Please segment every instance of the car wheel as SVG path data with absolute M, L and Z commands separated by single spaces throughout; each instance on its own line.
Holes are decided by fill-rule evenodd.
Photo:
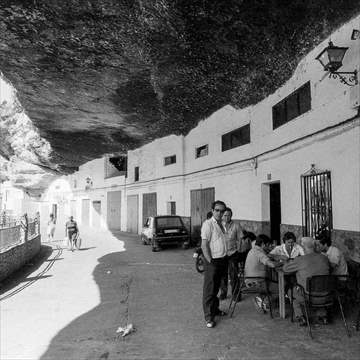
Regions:
M 203 255 L 201 255 L 196 258 L 196 260 L 195 265 L 196 269 L 199 273 L 203 273 L 204 271 L 204 260 Z
M 148 245 L 147 239 L 145 235 L 142 234 L 141 236 L 141 240 L 143 245 Z
M 160 244 L 159 246 L 155 241 L 153 237 L 151 240 L 152 251 L 155 252 L 157 252 L 161 250 L 160 248 Z
M 186 241 L 182 243 L 182 249 L 188 249 L 189 247 L 189 243 Z

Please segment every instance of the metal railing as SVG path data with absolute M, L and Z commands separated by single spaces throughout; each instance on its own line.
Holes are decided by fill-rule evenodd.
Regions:
M 2 222 L 0 228 L 0 251 L 4 250 L 23 243 L 36 236 L 40 234 L 40 221 L 39 216 L 35 216 L 32 220 L 28 218 L 27 214 L 25 214 L 18 218 L 12 218 L 11 221 Z

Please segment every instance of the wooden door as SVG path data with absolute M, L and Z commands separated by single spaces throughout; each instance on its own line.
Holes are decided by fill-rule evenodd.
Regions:
M 157 194 L 155 193 L 147 193 L 143 194 L 143 219 L 142 224 L 144 224 L 146 219 L 147 218 L 151 216 L 156 216 L 157 214 Z
M 93 201 L 92 204 L 93 209 L 92 216 L 92 226 L 95 228 L 99 228 L 101 224 L 101 201 Z
M 89 226 L 90 210 L 90 199 L 82 199 L 82 204 L 81 221 L 82 225 Z
M 191 213 L 191 232 L 192 240 L 194 243 L 198 242 L 201 238 L 201 228 L 202 224 L 206 218 L 207 213 L 211 210 L 211 206 L 215 199 L 215 188 L 206 188 L 204 189 L 198 189 L 190 191 Z
M 107 224 L 109 229 L 114 230 L 120 230 L 121 228 L 121 191 L 109 191 L 107 194 Z
M 138 204 L 138 195 L 130 195 L 128 196 L 127 197 L 127 231 L 133 233 L 138 233 L 138 219 L 139 215 Z

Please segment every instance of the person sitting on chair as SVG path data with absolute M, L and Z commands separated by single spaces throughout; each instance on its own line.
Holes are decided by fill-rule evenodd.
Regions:
M 313 276 L 320 275 L 330 275 L 330 265 L 326 256 L 315 252 L 315 242 L 313 238 L 309 237 L 303 237 L 301 240 L 301 244 L 304 250 L 305 255 L 296 257 L 293 261 L 289 261 L 284 264 L 283 269 L 284 273 L 295 273 L 297 282 L 300 285 L 306 290 L 307 279 Z M 298 286 L 295 286 L 293 290 L 293 308 L 296 321 L 298 321 L 301 326 L 306 326 L 307 323 L 302 311 L 301 305 L 304 304 L 304 300 L 301 290 Z M 327 323 L 327 315 L 325 309 L 319 309 L 316 314 L 320 322 Z
M 261 233 L 256 239 L 254 247 L 250 250 L 246 258 L 244 272 L 245 283 L 246 287 L 250 287 L 260 291 L 258 293 L 266 292 L 266 284 L 265 280 L 267 273 L 267 266 L 271 268 L 275 268 L 275 264 L 267 255 L 268 250 L 271 245 L 271 239 L 267 236 Z M 262 298 L 259 296 L 255 296 L 254 301 L 255 305 L 259 311 L 259 309 L 263 311 L 267 310 Z M 258 277 L 260 279 L 254 279 L 254 277 Z
M 338 248 L 332 245 L 332 243 L 329 232 L 325 230 L 319 234 L 318 238 L 319 244 L 319 249 L 323 254 L 327 256 L 331 266 L 332 271 L 330 272 L 334 275 L 348 275 L 348 270 L 347 263 L 343 254 Z
M 303 255 L 304 255 L 304 251 L 302 247 L 300 245 L 296 244 L 296 238 L 293 232 L 286 232 L 283 237 L 283 244 L 277 246 L 272 250 L 271 250 L 270 254 L 283 260 L 293 259 L 298 256 Z

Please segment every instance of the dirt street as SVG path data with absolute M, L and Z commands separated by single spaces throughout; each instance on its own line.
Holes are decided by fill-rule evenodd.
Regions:
M 158 253 L 153 253 L 149 246 L 142 245 L 138 236 L 132 234 L 91 231 L 82 231 L 83 250 L 72 252 L 66 250 L 60 240 L 44 244 L 41 256 L 31 264 L 2 284 L 1 304 L 1 359 L 65 359 L 69 360 L 96 359 L 209 359 L 357 359 L 360 349 L 360 332 L 356 333 L 353 327 L 353 318 L 349 318 L 352 336 L 348 339 L 341 321 L 337 316 L 333 324 L 326 326 L 319 326 L 314 329 L 314 340 L 309 339 L 305 328 L 301 328 L 287 320 L 281 320 L 276 312 L 273 321 L 269 316 L 256 312 L 251 297 L 247 296 L 238 305 L 233 318 L 225 317 L 220 319 L 215 329 L 207 329 L 204 323 L 201 304 L 202 276 L 195 271 L 191 249 L 170 248 Z M 123 338 L 116 333 L 117 327 L 133 323 L 136 331 Z M 226 311 L 229 299 L 222 302 L 222 308 Z

